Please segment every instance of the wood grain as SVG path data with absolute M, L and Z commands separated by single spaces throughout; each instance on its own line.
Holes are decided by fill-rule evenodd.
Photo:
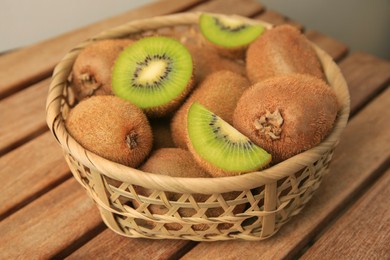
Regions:
M 46 125 L 45 114 L 45 108 L 46 98 L 50 81 L 51 80 L 47 79 L 34 85 L 7 98 L 2 100 L 0 104 L 0 120 L 1 124 L 0 133 L 0 155 L 38 135 L 42 133 L 48 129 Z
M 365 192 L 364 196 L 361 198 L 312 246 L 308 250 L 300 259 L 386 259 L 390 259 L 390 209 L 389 205 L 390 189 L 390 170 L 388 170 L 375 184 L 369 191 Z
M 0 59 L 0 98 L 7 96 L 17 91 L 49 76 L 54 67 L 65 54 L 68 50 L 76 45 L 80 42 L 104 30 L 133 20 L 184 11 L 205 0 L 171 0 L 158 2 L 135 9 L 129 11 L 122 14 L 102 21 L 36 44 L 1 56 Z
M 295 27 L 299 30 L 302 31 L 304 30 L 304 26 L 301 24 L 287 17 L 282 15 L 275 11 L 269 10 L 266 11 L 255 17 L 255 19 L 259 19 L 272 24 L 275 25 L 276 25 L 288 24 Z
M 390 62 L 384 60 L 379 58 L 362 52 L 353 53 L 341 62 L 339 65 L 343 74 L 346 78 L 351 94 L 351 114 L 355 113 L 387 86 L 390 81 Z
M 377 173 L 377 169 L 382 167 L 389 158 L 390 151 L 385 144 L 390 142 L 390 135 L 388 134 L 390 113 L 387 105 L 390 99 L 390 89 L 388 89 L 350 121 L 337 148 L 331 165 L 330 174 L 324 177 L 323 183 L 305 209 L 282 228 L 273 238 L 260 242 L 252 242 L 238 243 L 233 241 L 210 243 L 201 243 L 184 256 L 184 259 L 194 259 L 202 257 L 208 259 L 220 257 L 221 253 L 232 258 L 272 259 L 291 258 L 309 242 L 320 230 L 326 226 L 330 219 L 348 203 Z
M 101 223 L 101 219 L 95 206 L 78 183 L 72 178 L 62 184 L 9 217 L 0 223 L 0 259 L 14 259 L 19 257 L 39 259 L 47 259 L 66 249 L 69 245 L 82 238 L 87 233 L 93 230 Z
M 258 1 L 254 0 L 239 0 L 241 1 L 233 0 L 213 0 L 215 1 L 210 1 L 200 5 L 190 10 L 193 11 L 216 12 L 226 14 L 235 14 L 243 16 L 253 16 L 257 14 L 263 10 L 263 6 Z
M 343 43 L 325 35 L 317 31 L 313 30 L 308 30 L 305 34 L 307 38 L 313 42 L 328 53 L 335 61 L 339 61 L 340 60 L 346 56 L 348 52 L 348 47 Z
M 177 252 L 179 250 L 191 242 L 183 240 L 161 240 L 139 239 L 134 239 L 121 236 L 108 229 L 106 230 L 91 240 L 89 242 L 69 256 L 69 259 L 87 259 L 91 257 L 101 259 L 105 258 L 108 259 L 171 259 Z
M 71 176 L 67 165 L 64 159 L 60 146 L 56 143 L 54 138 L 50 132 L 46 133 L 7 154 L 0 158 L 0 174 L 2 181 L 2 188 L 0 191 L 0 220 L 27 204 L 36 198 Z

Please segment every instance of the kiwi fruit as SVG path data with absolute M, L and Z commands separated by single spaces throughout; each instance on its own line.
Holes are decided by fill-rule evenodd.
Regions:
M 231 71 L 222 70 L 210 74 L 194 91 L 186 101 L 175 114 L 172 119 L 171 128 L 173 140 L 177 147 L 187 149 L 187 113 L 189 108 L 194 101 L 198 102 L 217 114 L 226 121 L 231 124 L 233 123 L 233 114 L 236 104 L 243 93 L 250 85 L 249 81 L 244 77 Z
M 186 44 L 187 47 L 193 57 L 194 65 L 196 68 L 195 78 L 195 82 L 199 84 L 209 75 L 215 72 L 222 70 L 228 70 L 234 72 L 243 76 L 245 76 L 246 72 L 245 64 L 227 58 L 221 57 L 215 50 L 211 48 L 206 45 L 202 46 L 191 44 Z
M 189 107 L 187 121 L 188 135 L 188 148 L 201 167 L 205 169 L 208 173 L 215 177 L 239 175 L 239 174 L 258 170 L 263 168 L 268 165 L 271 160 L 271 155 L 260 147 L 255 144 L 231 125 L 199 103 L 195 102 Z
M 293 73 L 308 74 L 326 80 L 320 63 L 315 52 L 310 43 L 301 33 L 298 29 L 290 25 L 281 25 L 265 32 L 252 43 L 248 47 L 246 58 L 246 65 L 247 75 L 249 79 L 253 84 L 268 78 L 280 75 L 284 75 Z
M 111 39 L 107 40 L 104 40 L 92 43 L 86 47 L 81 51 L 76 59 L 72 69 L 72 87 L 78 100 L 94 95 L 108 95 L 112 94 L 111 79 L 111 73 L 115 60 L 121 51 L 126 47 L 132 44 L 135 41 L 128 39 Z
M 153 139 L 152 132 L 148 121 L 143 111 L 136 106 L 127 101 L 114 96 L 102 96 L 93 96 L 83 100 L 70 110 L 65 122 L 66 129 L 75 140 L 86 149 L 104 158 L 133 168 L 137 167 L 144 161 L 151 151 Z
M 273 159 L 273 163 L 278 163 L 315 146 L 321 142 L 331 131 L 339 108 L 337 98 L 333 90 L 323 81 L 313 76 L 300 74 L 291 74 L 289 75 L 281 76 L 270 78 L 256 84 L 244 92 L 238 103 L 233 116 L 234 126 L 256 144 L 262 147 L 272 154 Z
M 176 40 L 166 37 L 156 36 L 142 38 L 127 48 L 120 54 L 115 63 L 112 74 L 112 85 L 114 94 L 122 98 L 130 101 L 134 104 L 143 109 L 146 114 L 151 117 L 162 117 L 167 115 L 179 107 L 181 103 L 190 91 L 193 85 L 193 63 L 191 55 L 186 47 Z
M 163 148 L 154 151 L 150 157 L 140 168 L 142 171 L 176 177 L 210 178 L 211 176 L 207 173 L 199 166 L 197 165 L 189 151 L 178 148 Z M 165 215 L 169 210 L 163 205 L 152 205 L 147 206 L 151 214 Z M 217 217 L 224 213 L 223 208 L 210 208 L 204 213 L 209 217 Z M 190 217 L 197 213 L 195 209 L 187 208 L 180 208 L 178 211 L 181 217 Z M 134 186 L 135 189 L 139 195 L 148 196 L 152 194 L 152 191 L 140 186 Z M 210 195 L 202 194 L 192 194 L 193 198 L 198 202 L 204 202 L 208 199 Z M 165 192 L 167 198 L 172 201 L 180 200 L 181 194 L 170 192 Z M 241 192 L 229 192 L 222 195 L 225 200 L 231 200 L 236 198 Z M 175 223 L 168 223 L 164 226 L 170 230 L 180 230 L 182 225 Z M 195 230 L 205 230 L 210 227 L 206 224 L 196 224 L 191 227 Z M 233 211 L 236 214 L 244 211 L 245 205 L 237 205 Z M 139 221 L 139 224 L 152 227 L 156 224 L 146 221 Z M 219 229 L 226 229 L 230 227 L 230 224 L 219 224 Z M 136 200 L 133 200 L 133 204 L 136 209 L 140 206 Z
M 221 15 L 203 13 L 200 15 L 199 22 L 200 31 L 206 40 L 214 46 L 215 46 L 221 55 L 233 58 L 244 58 L 246 47 L 263 33 L 265 29 L 262 25 L 258 25 L 250 24 L 235 16 Z

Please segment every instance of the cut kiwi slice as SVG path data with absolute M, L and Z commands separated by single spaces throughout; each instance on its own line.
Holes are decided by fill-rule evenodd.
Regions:
M 195 101 L 188 110 L 188 127 L 189 147 L 194 156 L 199 162 L 201 166 L 214 176 L 219 176 L 234 175 L 257 170 L 266 166 L 271 160 L 271 155 L 251 141 L 228 123 Z
M 163 116 L 176 108 L 189 92 L 192 85 L 193 67 L 193 63 L 191 55 L 185 46 L 173 39 L 165 37 L 146 37 L 138 41 L 124 50 L 117 59 L 114 66 L 112 76 L 112 85 L 114 94 L 120 97 L 130 101 L 139 107 L 145 110 L 148 115 Z
M 265 29 L 262 25 L 254 25 L 246 23 L 240 19 L 236 17 L 232 16 L 220 15 L 214 15 L 203 13 L 205 14 L 201 14 L 199 21 L 200 30 L 204 37 L 212 43 L 216 45 L 228 48 L 233 48 L 237 47 L 246 46 L 256 39 Z

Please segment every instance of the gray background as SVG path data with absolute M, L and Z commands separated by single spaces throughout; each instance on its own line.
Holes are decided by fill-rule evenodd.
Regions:
M 390 0 L 262 0 L 261 3 L 265 5 L 267 9 L 277 11 L 286 15 L 310 29 L 314 29 L 347 44 L 352 51 L 364 51 L 386 59 L 390 59 Z M 6 51 L 29 45 L 43 40 L 115 15 L 148 3 L 154 2 L 154 0 L 75 0 L 60 1 L 56 0 L 0 0 L 0 52 Z

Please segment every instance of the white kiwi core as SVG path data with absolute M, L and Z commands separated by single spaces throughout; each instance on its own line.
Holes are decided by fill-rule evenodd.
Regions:
M 166 61 L 164 60 L 155 60 L 153 61 L 152 61 L 146 66 L 141 69 L 139 73 L 138 78 L 139 83 L 144 84 L 152 84 L 153 82 L 160 81 L 167 69 L 168 65 Z

